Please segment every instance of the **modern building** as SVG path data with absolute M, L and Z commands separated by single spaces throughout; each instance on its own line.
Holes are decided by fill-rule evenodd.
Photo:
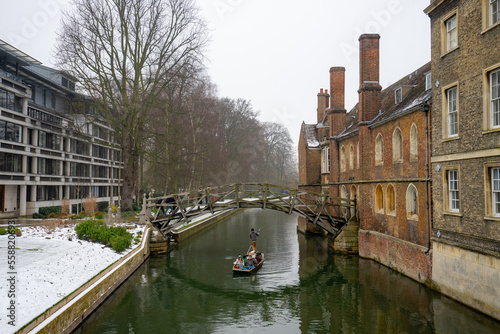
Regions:
M 425 10 L 431 19 L 432 89 L 433 100 L 432 117 L 432 144 L 433 254 L 432 276 L 434 284 L 444 293 L 500 320 L 500 72 L 500 0 L 469 1 L 463 0 L 433 0 Z
M 76 117 L 73 111 L 77 106 L 83 105 L 86 98 L 75 91 L 76 79 L 66 73 L 44 66 L 37 60 L 0 39 L 0 218 L 33 215 L 40 207 L 61 206 L 64 198 L 69 200 L 70 208 L 74 213 L 85 197 L 92 196 L 99 202 L 115 203 L 118 199 L 118 190 L 121 166 L 119 146 L 113 140 L 112 131 L 103 124 L 88 123 L 83 113 Z

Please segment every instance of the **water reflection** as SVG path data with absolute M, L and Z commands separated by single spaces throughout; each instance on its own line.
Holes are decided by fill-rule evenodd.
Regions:
M 257 209 L 246 211 L 228 221 L 218 224 L 202 234 L 183 243 L 180 249 L 164 257 L 151 258 L 100 308 L 78 329 L 79 333 L 252 333 L 500 333 L 500 327 L 498 323 L 455 302 L 375 262 L 354 256 L 343 256 L 329 253 L 326 239 L 297 234 L 295 224 L 296 217 L 274 212 Z M 251 227 L 262 229 L 257 248 L 266 253 L 266 262 L 258 273 L 249 277 L 233 276 L 230 266 L 237 255 L 246 251 L 249 245 L 248 233 Z

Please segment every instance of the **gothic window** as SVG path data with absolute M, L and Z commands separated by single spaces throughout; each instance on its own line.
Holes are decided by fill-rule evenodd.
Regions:
M 379 133 L 376 138 L 375 143 L 375 163 L 378 164 L 382 164 L 383 162 L 383 138 L 381 134 Z
M 403 143 L 401 130 L 398 128 L 396 128 L 393 133 L 393 162 L 400 162 L 402 161 L 403 153 L 403 148 L 402 150 Z
M 418 158 L 418 137 L 417 128 L 415 124 L 412 124 L 411 128 L 410 129 L 410 159 L 413 160 L 417 160 Z
M 407 217 L 410 218 L 416 218 L 418 214 L 418 193 L 416 187 L 412 184 L 410 184 L 407 189 L 406 198 L 406 205 Z

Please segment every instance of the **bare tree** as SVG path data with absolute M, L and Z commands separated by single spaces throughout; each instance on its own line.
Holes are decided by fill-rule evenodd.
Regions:
M 265 147 L 265 160 L 264 164 L 267 168 L 268 173 L 267 177 L 270 182 L 281 184 L 286 184 L 286 178 L 290 173 L 290 168 L 293 163 L 293 159 L 292 150 L 293 142 L 289 133 L 285 126 L 279 123 L 271 122 L 267 122 L 263 124 L 264 129 Z
M 122 160 L 124 164 L 123 177 L 122 210 L 132 210 L 132 197 L 137 186 L 139 157 L 144 153 L 144 143 L 149 135 L 144 127 L 149 113 L 161 93 L 177 78 L 178 74 L 192 69 L 201 59 L 203 49 L 207 42 L 205 24 L 198 16 L 198 12 L 192 0 L 74 0 L 72 11 L 65 12 L 56 49 L 56 58 L 60 67 L 75 76 L 80 81 L 82 93 L 91 97 L 96 101 L 96 116 L 100 121 L 108 124 L 114 131 L 114 135 L 122 150 Z

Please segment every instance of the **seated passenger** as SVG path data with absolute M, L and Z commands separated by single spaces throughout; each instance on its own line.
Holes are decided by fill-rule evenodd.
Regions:
M 239 255 L 239 256 L 234 263 L 233 263 L 236 268 L 243 269 L 244 264 L 243 259 L 241 255 Z
M 262 259 L 262 256 L 260 252 L 258 252 L 255 257 L 255 258 L 258 264 L 259 263 L 260 263 Z
M 258 263 L 253 259 L 253 257 L 252 256 L 248 256 L 245 263 L 245 266 L 249 267 L 253 266 Z

